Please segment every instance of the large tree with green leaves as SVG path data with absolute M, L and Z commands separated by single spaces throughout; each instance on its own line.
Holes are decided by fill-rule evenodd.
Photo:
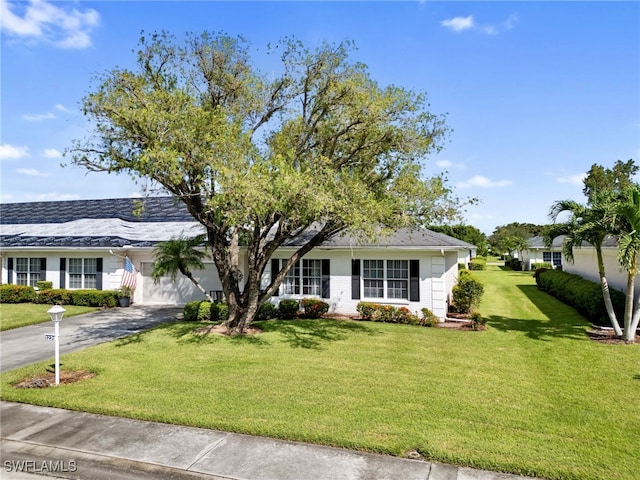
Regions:
M 136 67 L 132 70 L 116 68 L 102 75 L 93 91 L 83 101 L 83 110 L 95 126 L 95 134 L 75 143 L 70 152 L 72 163 L 92 171 L 122 172 L 153 181 L 184 204 L 195 219 L 203 225 L 229 308 L 228 329 L 240 333 L 252 322 L 260 304 L 274 294 L 289 269 L 304 255 L 333 235 L 346 231 L 372 236 L 382 229 L 416 226 L 457 217 L 460 204 L 448 188 L 442 176 L 423 178 L 420 165 L 429 153 L 439 150 L 447 131 L 443 117 L 429 112 L 426 95 L 396 86 L 379 86 L 364 65 L 351 60 L 352 44 L 325 44 L 310 50 L 294 39 L 285 39 L 268 50 L 277 57 L 264 74 L 251 61 L 249 48 L 242 38 L 208 34 L 188 35 L 183 42 L 164 32 L 141 38 Z M 305 242 L 274 275 L 267 289 L 260 290 L 262 273 L 278 246 L 304 233 Z M 241 249 L 246 249 L 247 269 L 240 271 Z

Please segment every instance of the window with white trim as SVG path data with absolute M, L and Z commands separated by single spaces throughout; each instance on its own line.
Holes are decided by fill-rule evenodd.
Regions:
M 409 266 L 407 260 L 368 260 L 363 260 L 363 265 L 362 278 L 363 276 L 364 298 L 409 299 Z
M 560 252 L 555 251 L 553 252 L 543 252 L 543 262 L 547 263 L 551 263 L 554 267 L 561 266 L 562 264 L 562 253 Z
M 300 267 L 299 262 L 296 262 L 294 266 L 288 271 L 281 285 L 281 289 L 283 294 L 287 294 L 296 295 L 300 293 Z M 283 264 L 287 261 L 286 260 L 282 260 Z
M 305 295 L 313 295 L 320 296 L 322 293 L 322 261 L 319 259 L 303 259 L 302 272 L 302 293 Z
M 68 270 L 69 278 L 69 289 L 93 289 L 97 288 L 97 258 L 69 258 Z
M 40 280 L 41 270 L 41 258 L 16 258 L 16 265 L 15 269 L 16 279 L 16 284 L 20 285 L 36 287 L 36 283 Z

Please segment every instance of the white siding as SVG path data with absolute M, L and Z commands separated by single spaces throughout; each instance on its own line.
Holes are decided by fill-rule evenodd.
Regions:
M 574 263 L 572 264 L 563 259 L 563 266 L 565 271 L 579 275 L 595 282 L 600 282 L 595 249 L 591 247 L 582 247 L 573 249 Z M 605 268 L 606 277 L 610 287 L 626 293 L 627 277 L 627 272 L 620 270 L 617 260 L 617 248 L 603 248 L 603 257 Z M 636 295 L 640 295 L 640 274 L 636 278 Z

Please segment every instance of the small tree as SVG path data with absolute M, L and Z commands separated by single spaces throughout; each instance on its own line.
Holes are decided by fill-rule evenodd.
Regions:
M 618 231 L 618 258 L 620 266 L 627 271 L 627 282 L 624 321 L 624 328 L 623 339 L 629 342 L 634 342 L 638 326 L 640 322 L 640 295 L 634 304 L 635 286 L 635 280 L 638 274 L 640 257 L 640 184 L 631 184 L 625 188 L 620 200 L 616 205 L 615 209 L 614 224 Z
M 453 304 L 458 312 L 463 313 L 471 313 L 479 307 L 484 292 L 484 288 L 481 282 L 474 278 L 468 270 L 463 270 L 459 272 L 458 283 L 452 288 L 452 296 Z
M 196 248 L 202 245 L 205 240 L 205 235 L 200 235 L 192 238 L 187 238 L 181 237 L 163 242 L 161 242 L 154 248 L 153 252 L 154 258 L 152 276 L 155 283 L 159 282 L 161 277 L 169 274 L 173 282 L 176 282 L 177 274 L 180 273 L 189 279 L 204 295 L 208 301 L 213 302 L 212 298 L 192 275 L 191 270 L 193 268 L 201 270 L 205 268 L 202 261 L 207 255 L 202 249 Z

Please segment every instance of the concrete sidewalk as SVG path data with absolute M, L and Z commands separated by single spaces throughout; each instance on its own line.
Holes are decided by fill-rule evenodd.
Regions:
M 9 402 L 0 402 L 2 425 L 0 451 L 2 459 L 0 478 L 23 479 L 61 478 L 89 480 L 166 479 L 309 480 L 522 480 L 527 477 L 483 471 L 423 461 L 357 452 L 341 449 L 189 427 L 133 420 Z

